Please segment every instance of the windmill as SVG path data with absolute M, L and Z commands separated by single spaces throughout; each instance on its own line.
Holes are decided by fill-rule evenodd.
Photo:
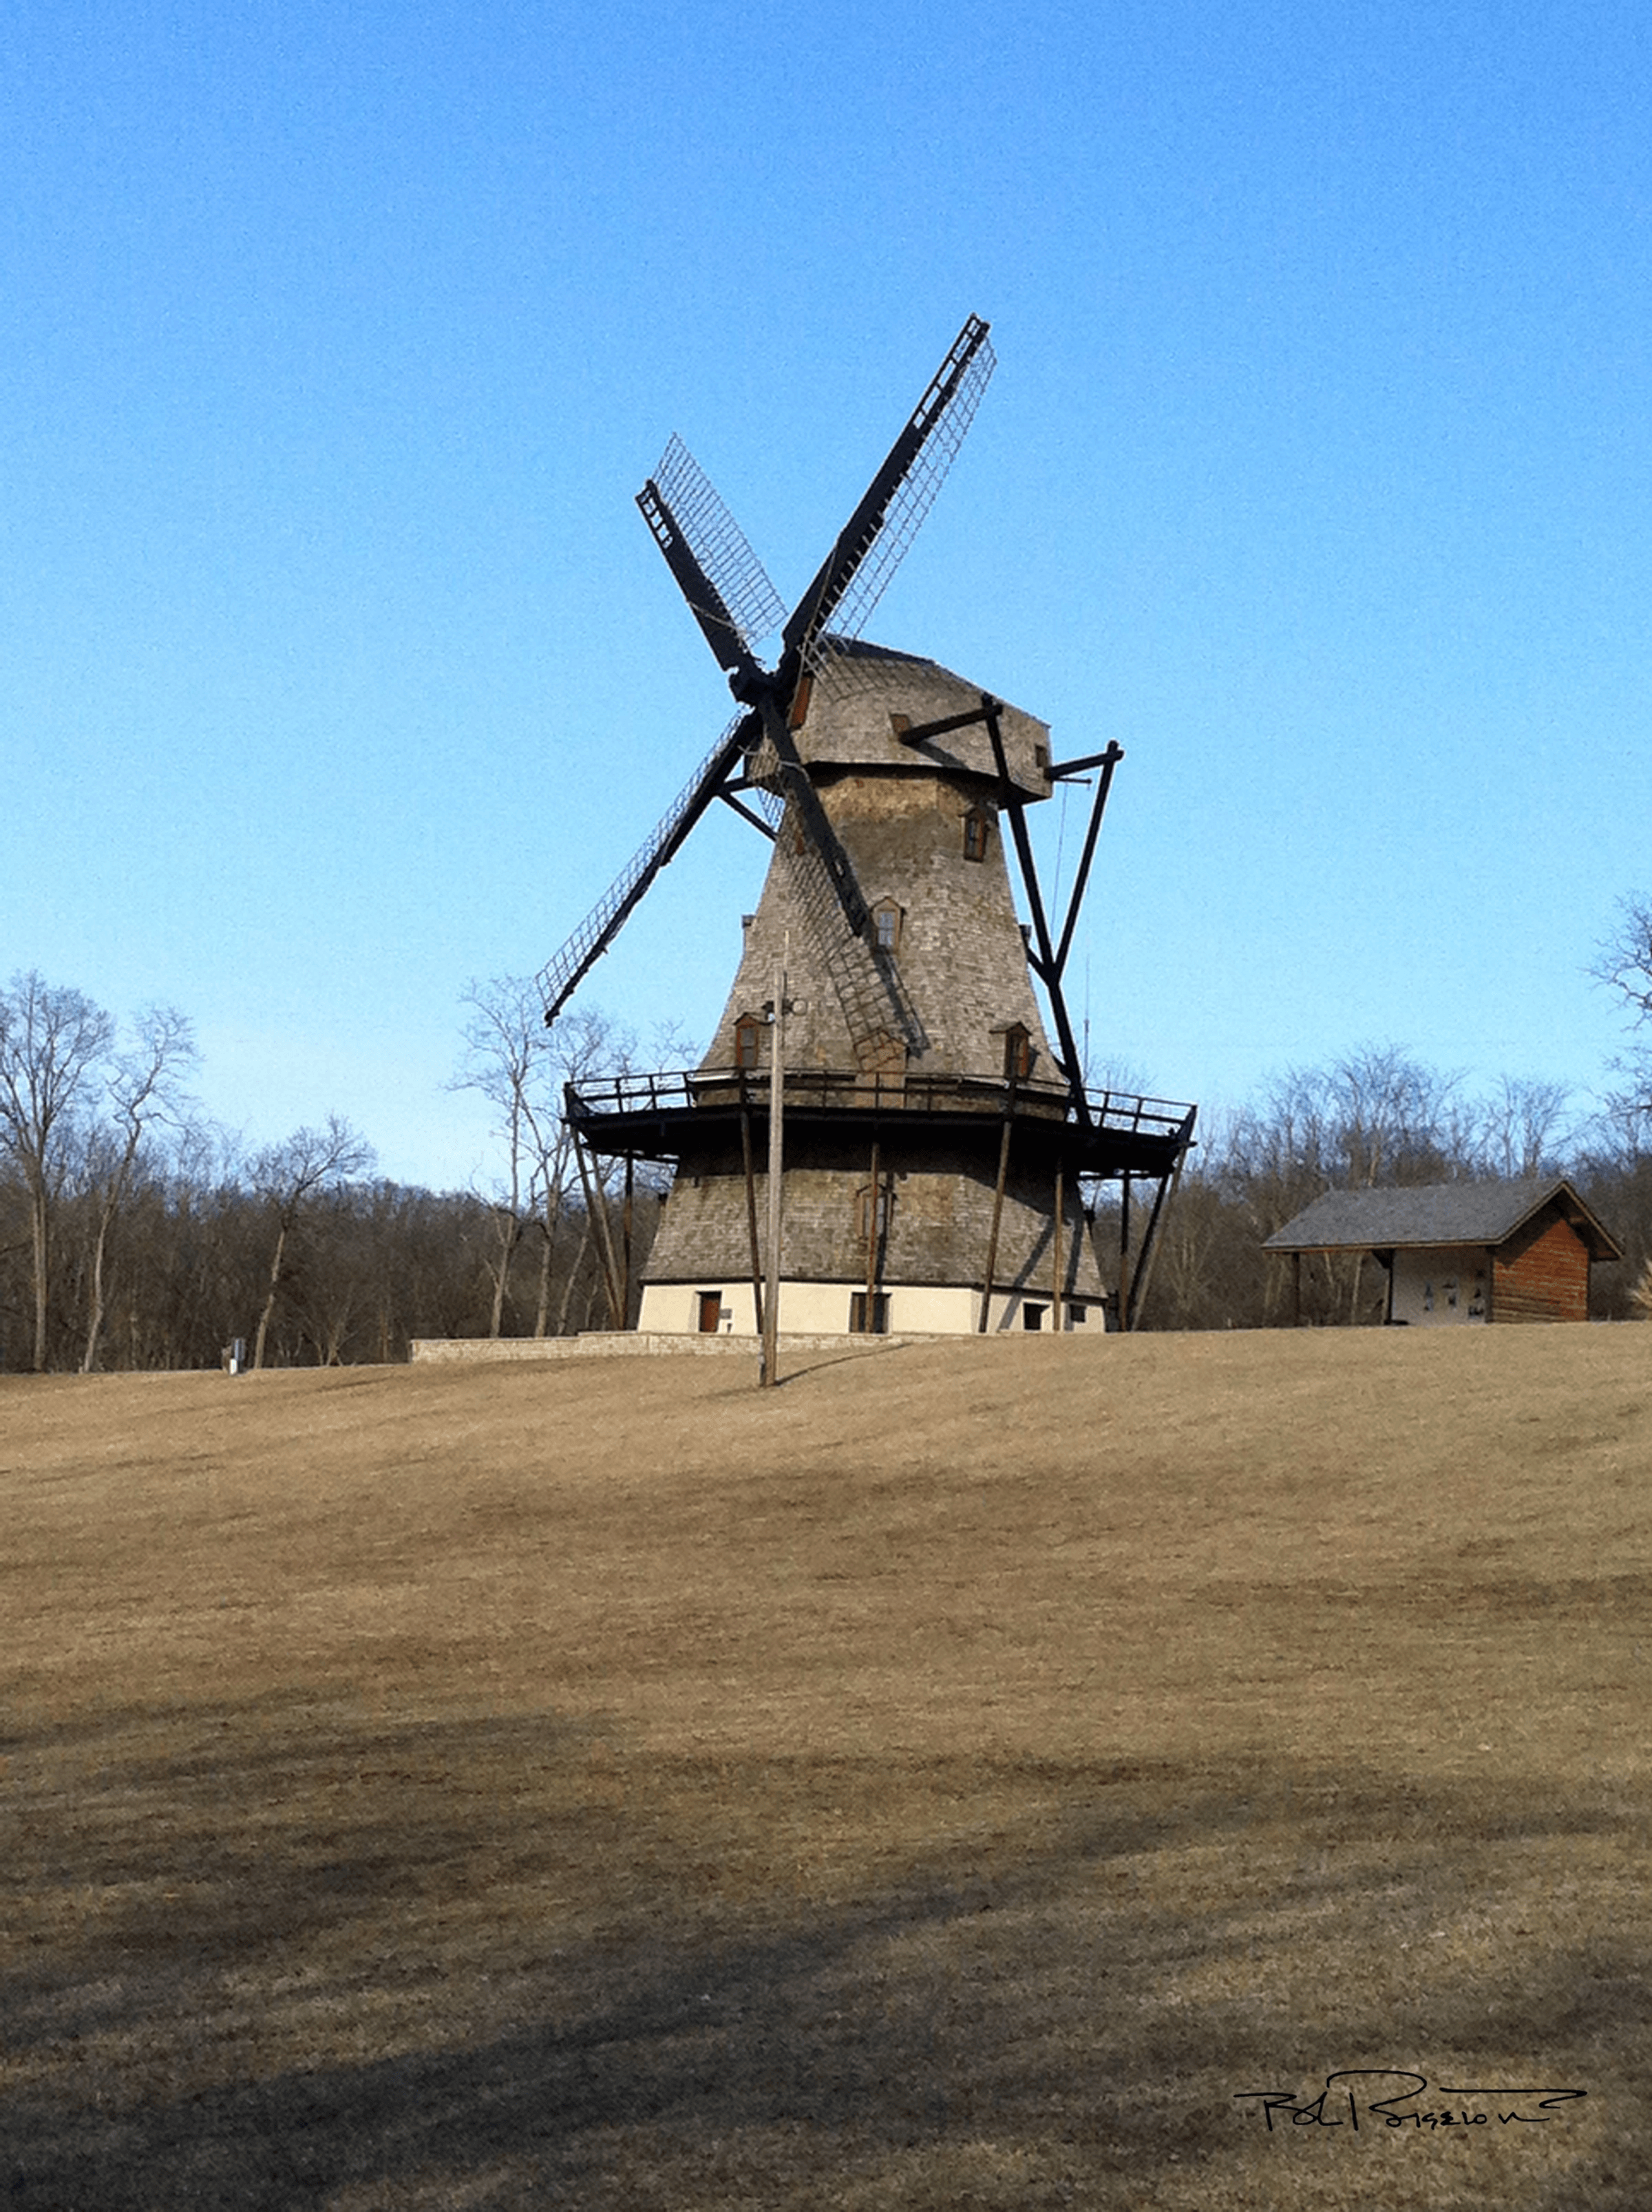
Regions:
M 569 1086 L 566 1104 L 599 1232 L 615 1326 L 622 1326 L 630 1290 L 588 1155 L 647 1160 L 671 1164 L 675 1180 L 643 1278 L 641 1328 L 760 1333 L 765 1290 L 756 1148 L 778 1104 L 786 1122 L 784 1310 L 787 1330 L 957 1332 L 1102 1325 L 1105 1288 L 1084 1194 L 1112 1180 L 1124 1200 L 1114 1307 L 1123 1327 L 1139 1313 L 1162 1207 L 1193 1135 L 1192 1107 L 1086 1090 L 1062 981 L 1121 747 L 1052 764 L 1048 726 L 927 659 L 863 641 L 864 625 L 944 480 L 995 365 L 986 322 L 969 318 L 846 525 L 789 614 L 732 518 L 680 441 L 674 438 L 637 503 L 738 702 L 738 711 L 651 836 L 539 979 L 550 1024 L 709 807 L 730 805 L 772 843 L 769 872 L 713 1043 L 697 1069 Z M 1079 777 L 1094 783 L 1087 832 L 1064 912 L 1050 915 L 1038 878 L 1024 811 Z M 767 1045 L 783 992 L 787 1062 L 777 1092 Z M 1145 1185 L 1155 1193 L 1145 1225 L 1132 1236 L 1131 1194 Z M 1006 831 L 1029 920 L 1018 919 L 1006 858 Z M 1052 1048 L 1033 986 L 1042 984 L 1057 1040 Z M 757 650 L 778 633 L 772 665 Z

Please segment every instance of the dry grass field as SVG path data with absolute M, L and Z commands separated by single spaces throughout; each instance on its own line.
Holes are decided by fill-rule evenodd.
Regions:
M 1652 1328 L 1024 1340 L 811 1355 L 770 1395 L 738 1360 L 0 1381 L 6 1824 L 0 2203 L 35 2212 L 582 2207 L 602 2212 L 1003 2208 L 1531 2208 L 1643 2212 L 1652 2204 L 1649 1862 Z M 1335 2088 L 1315 2125 L 1247 2092 L 1311 2098 L 1341 2069 L 1399 2070 Z M 1586 2090 L 1541 2116 L 1537 2090 Z

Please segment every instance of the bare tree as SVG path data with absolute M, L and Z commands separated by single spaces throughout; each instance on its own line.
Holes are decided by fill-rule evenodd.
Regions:
M 1470 1114 L 1459 1097 L 1461 1078 L 1440 1073 L 1413 1060 L 1398 1045 L 1357 1047 L 1323 1068 L 1291 1071 L 1267 1085 L 1261 1103 L 1238 1117 L 1230 1146 L 1229 1176 L 1251 1211 L 1259 1244 L 1326 1189 L 1442 1181 L 1467 1171 L 1470 1164 Z M 1326 1294 L 1353 1322 L 1362 1314 L 1365 1272 L 1363 1255 L 1327 1255 L 1323 1261 Z
M 111 1226 L 131 1192 L 145 1137 L 157 1122 L 177 1120 L 185 1106 L 180 1090 L 183 1073 L 198 1057 L 187 1018 L 173 1008 L 147 1008 L 137 1019 L 134 1044 L 116 1058 L 106 1087 L 112 1125 L 95 1131 L 88 1159 L 88 1190 L 94 1200 L 94 1223 L 88 1293 L 88 1328 L 81 1369 L 89 1374 L 95 1366 L 105 1316 L 105 1269 Z
M 539 992 L 530 978 L 506 977 L 471 982 L 461 1000 L 471 1012 L 463 1032 L 465 1054 L 452 1087 L 477 1091 L 496 1111 L 496 1132 L 504 1142 L 504 1170 L 490 1197 L 498 1243 L 489 1261 L 492 1291 L 489 1335 L 501 1336 L 513 1260 L 538 1210 L 549 1161 L 556 1149 L 561 1106 L 552 1090 L 548 1038 Z
M 1616 994 L 1634 1030 L 1643 1032 L 1652 1023 L 1652 898 L 1642 896 L 1620 901 L 1616 929 L 1600 947 L 1588 973 Z M 1618 1117 L 1635 1126 L 1652 1116 L 1652 1046 L 1643 1034 L 1635 1038 L 1627 1051 L 1612 1063 L 1615 1072 L 1626 1078 L 1625 1087 L 1611 1096 L 1608 1105 Z
M 259 1153 L 252 1164 L 252 1180 L 275 1231 L 264 1300 L 257 1328 L 252 1363 L 255 1370 L 263 1366 L 269 1327 L 281 1287 L 282 1266 L 290 1238 L 307 1202 L 317 1194 L 367 1173 L 374 1163 L 373 1147 L 341 1117 L 332 1114 L 321 1129 L 301 1127 L 284 1141 Z
M 88 1104 L 114 1034 L 112 1018 L 76 989 L 47 984 L 36 970 L 14 975 L 0 999 L 0 1148 L 14 1163 L 24 1184 L 28 1214 L 33 1313 L 33 1368 L 43 1372 L 47 1364 L 52 1215 L 70 1162 L 76 1121 Z
M 1461 1078 L 1441 1073 L 1410 1058 L 1402 1047 L 1389 1045 L 1358 1047 L 1330 1066 L 1321 1079 L 1342 1179 L 1350 1188 L 1448 1179 L 1459 1164 L 1461 1130 L 1456 1097 Z
M 465 1050 L 453 1088 L 476 1090 L 496 1109 L 495 1132 L 503 1143 L 503 1169 L 489 1196 L 497 1239 L 489 1256 L 490 1337 L 501 1334 L 513 1265 L 525 1239 L 536 1231 L 539 1240 L 532 1334 L 538 1338 L 549 1334 L 564 1225 L 574 1207 L 573 1133 L 564 1116 L 565 1085 L 628 1072 L 635 1053 L 633 1039 L 596 1009 L 564 1016 L 549 1031 L 544 1024 L 542 996 L 532 979 L 505 977 L 471 985 L 461 1002 L 472 1011 L 463 1033 Z M 580 1273 L 591 1230 L 582 1215 L 579 1244 L 568 1267 L 556 1317 L 557 1333 L 565 1330 L 573 1279 Z M 657 1052 L 687 1053 L 681 1035 L 669 1029 L 656 1034 Z
M 1563 1082 L 1503 1076 L 1496 1090 L 1479 1105 L 1478 1139 L 1474 1155 L 1490 1174 L 1511 1178 L 1532 1177 L 1554 1167 L 1570 1143 L 1567 1117 L 1572 1087 Z

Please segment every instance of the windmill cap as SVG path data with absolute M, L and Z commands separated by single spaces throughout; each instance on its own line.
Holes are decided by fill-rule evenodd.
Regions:
M 810 766 L 861 766 L 911 770 L 923 765 L 996 782 L 998 775 L 989 728 L 981 713 L 984 690 L 931 659 L 865 641 L 829 637 L 823 641 L 796 738 L 800 756 Z M 1009 780 L 1023 799 L 1042 799 L 1050 795 L 1048 725 L 994 698 Z M 936 735 L 911 738 L 909 733 L 962 715 L 975 718 Z

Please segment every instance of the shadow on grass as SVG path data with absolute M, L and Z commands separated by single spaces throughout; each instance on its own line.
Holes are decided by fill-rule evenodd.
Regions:
M 594 1728 L 545 1717 L 376 1727 L 357 1711 L 269 1705 L 131 1716 L 15 1741 L 8 1923 L 21 1940 L 3 1993 L 13 2081 L 0 2113 L 0 2201 L 37 2212 L 137 2212 L 137 2208 L 629 2207 L 1059 2205 L 1498 2204 L 1640 2212 L 1652 2198 L 1645 2114 L 1624 2109 L 1652 2026 L 1643 1951 L 1606 1905 L 1643 1832 L 1643 1808 L 1608 1791 L 1572 1802 L 1508 1785 L 1395 1790 L 1354 1770 L 875 1760 L 713 1761 L 628 1752 Z M 1340 2065 L 1506 2068 L 1521 2058 L 1594 2100 L 1556 2124 L 1475 2142 L 1267 2136 L 1241 2091 L 1313 2088 Z

